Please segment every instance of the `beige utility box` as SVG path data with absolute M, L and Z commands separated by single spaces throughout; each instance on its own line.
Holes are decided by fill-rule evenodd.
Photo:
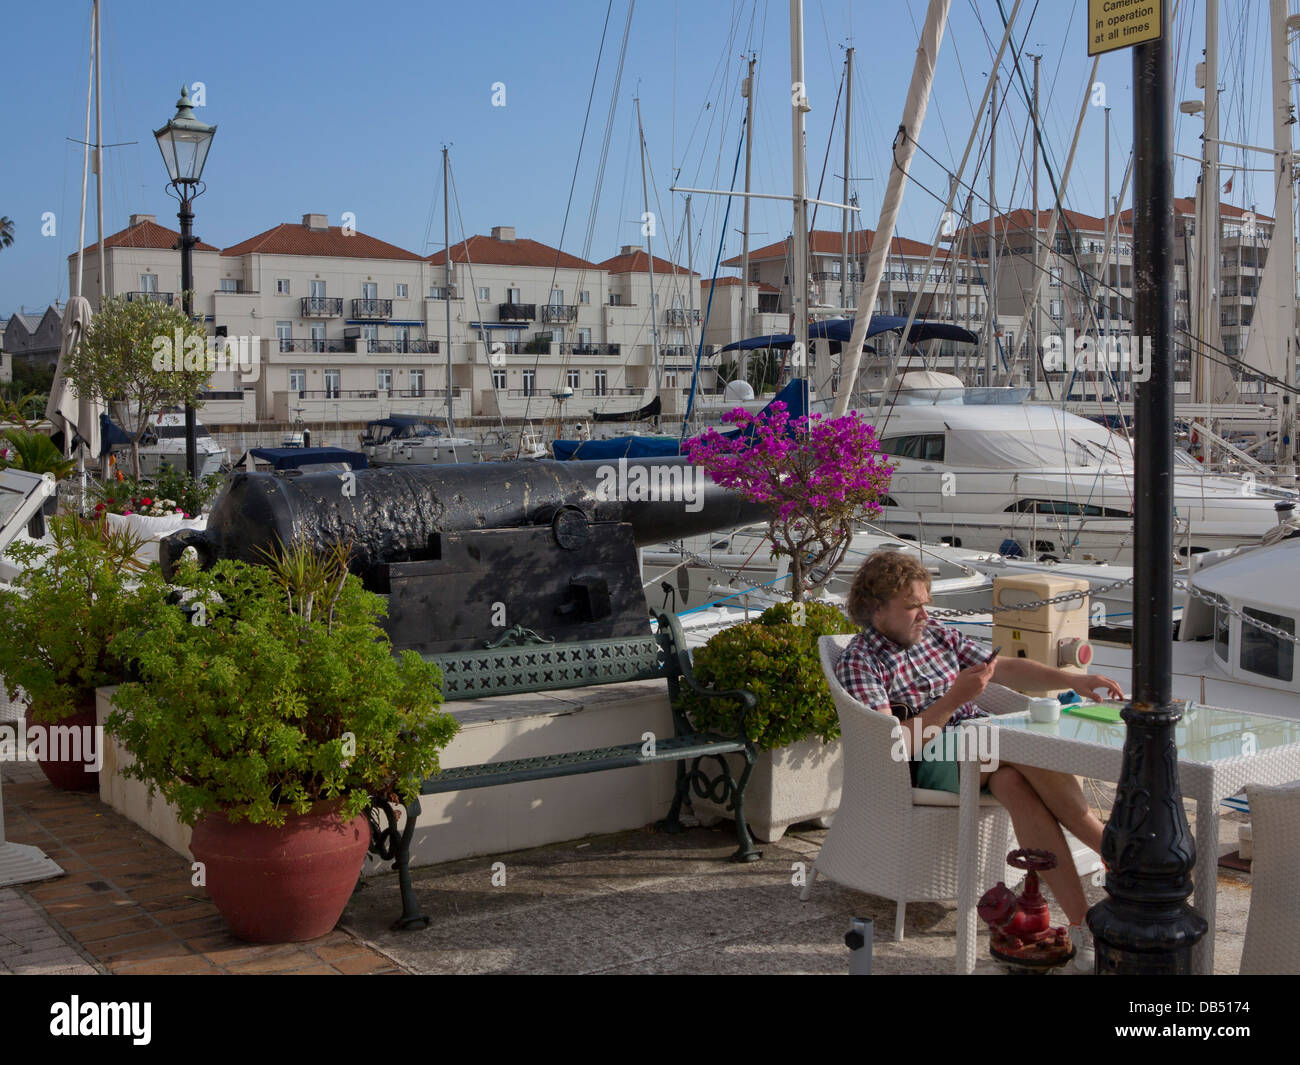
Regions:
M 1074 592 L 1086 592 L 1090 587 L 1086 580 L 1041 574 L 1027 574 L 995 578 L 993 592 L 994 607 L 1003 608 L 993 614 L 993 645 L 1001 648 L 1000 657 L 1021 657 L 1083 675 L 1092 659 L 1092 647 L 1088 640 L 1089 602 L 1087 595 L 1061 603 L 1015 608 L 1019 604 L 1029 604 Z M 1038 689 L 1022 688 L 1023 693 L 1030 696 L 1055 696 L 1067 688 Z

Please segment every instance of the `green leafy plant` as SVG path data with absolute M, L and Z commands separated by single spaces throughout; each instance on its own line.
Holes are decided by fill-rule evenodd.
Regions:
M 714 635 L 693 657 L 693 669 L 698 682 L 722 689 L 750 690 L 757 699 L 755 710 L 747 711 L 733 699 L 706 699 L 683 690 L 682 704 L 697 729 L 733 733 L 739 719 L 744 735 L 761 750 L 772 750 L 816 735 L 827 742 L 840 737 L 838 717 L 820 666 L 817 644 L 819 636 L 857 632 L 857 628 L 834 606 L 816 601 L 778 604 L 765 611 L 756 621 L 735 625 Z
M 224 475 L 218 472 L 196 479 L 192 477 L 185 471 L 177 469 L 164 462 L 153 479 L 152 497 L 174 500 L 188 516 L 199 515 L 221 489 L 225 480 Z
M 46 435 L 34 430 L 19 428 L 5 429 L 0 439 L 0 468 L 11 467 L 38 474 L 49 473 L 58 481 L 71 475 L 76 465 L 75 460 L 65 459 L 59 447 Z
M 149 596 L 158 592 L 139 583 L 138 575 L 144 567 L 134 556 L 144 541 L 127 530 L 112 529 L 102 520 L 87 520 L 68 513 L 48 519 L 53 545 L 29 542 L 11 544 L 6 553 L 24 568 L 8 587 L 0 589 L 0 674 L 9 693 L 16 698 L 19 687 L 27 694 L 36 721 L 55 722 L 85 708 L 97 687 L 122 681 L 127 664 L 122 637 L 143 624 L 149 613 Z
M 188 607 L 170 601 L 157 604 L 145 625 L 126 639 L 141 680 L 119 688 L 110 725 L 136 760 L 125 772 L 149 783 L 178 807 L 180 818 L 191 825 L 208 812 L 223 811 L 230 820 L 282 825 L 290 812 L 307 813 L 317 801 L 340 801 L 342 815 L 350 819 L 367 808 L 371 794 L 395 795 L 408 802 L 418 796 L 420 783 L 439 768 L 439 753 L 459 728 L 454 719 L 436 709 L 441 700 L 439 670 L 409 650 L 395 658 L 378 621 L 385 603 L 346 571 L 346 550 L 321 557 L 298 548 L 280 551 L 269 566 L 222 560 L 206 571 L 184 562 L 173 581 Z

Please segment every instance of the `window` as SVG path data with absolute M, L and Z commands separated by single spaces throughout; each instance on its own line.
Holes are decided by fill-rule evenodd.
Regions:
M 378 324 L 366 324 L 361 326 L 361 336 L 365 343 L 364 351 L 368 352 L 373 352 L 377 349 L 378 341 Z
M 589 347 L 591 344 L 591 330 L 588 328 L 582 328 L 577 330 L 577 343 L 579 347 Z
M 362 282 L 362 298 L 368 300 L 373 300 L 377 299 L 377 283 L 371 282 Z
M 377 390 L 386 391 L 391 391 L 392 387 L 393 373 L 392 369 L 378 369 L 376 372 L 376 386 Z
M 404 353 L 409 351 L 410 345 L 409 334 L 410 326 L 394 326 L 394 351 Z
M 152 292 L 156 293 L 158 290 L 158 278 L 156 274 L 140 274 L 140 290 L 143 292 Z
M 1053 287 L 1060 287 L 1062 283 L 1061 272 L 1060 267 L 1052 267 L 1049 272 L 1049 284 Z
M 577 390 L 581 387 L 581 371 L 577 370 L 569 370 L 567 373 L 567 386 L 572 389 Z
M 914 435 L 895 437 L 881 441 L 881 449 L 887 455 L 924 461 L 939 462 L 944 461 L 944 433 Z
M 623 304 L 622 295 L 618 293 L 610 293 L 608 297 L 610 307 L 611 306 L 620 306 Z
M 337 399 L 340 395 L 340 371 L 335 369 L 333 370 L 325 370 L 323 374 L 324 380 L 324 384 L 325 398 L 330 398 Z
M 443 286 L 430 286 L 429 291 L 429 299 L 438 300 L 445 300 L 447 297 L 447 289 Z
M 395 298 L 404 299 L 408 297 L 408 285 L 405 283 L 397 283 L 395 287 Z
M 522 372 L 523 380 L 523 394 L 526 396 L 531 396 L 535 394 L 536 388 L 536 372 L 532 370 L 525 370 Z
M 582 290 L 579 294 L 579 304 L 590 304 L 590 290 Z
M 306 373 L 305 369 L 291 369 L 289 372 L 289 391 L 299 393 L 304 391 L 306 387 Z
M 287 352 L 292 350 L 292 323 L 289 321 L 277 321 L 275 325 L 277 337 L 279 341 L 279 348 L 281 352 Z
M 1229 661 L 1229 642 L 1230 618 L 1225 601 L 1216 596 L 1214 620 L 1214 651 L 1217 658 L 1226 663 Z
M 1240 623 L 1240 665 L 1242 669 L 1267 677 L 1289 682 L 1293 679 L 1293 664 L 1295 645 L 1250 623 L 1247 619 L 1254 619 L 1279 629 L 1291 635 L 1295 635 L 1295 618 L 1247 607 L 1243 609 L 1244 618 Z
M 486 302 L 490 301 L 490 287 L 482 286 L 478 288 L 478 299 L 481 301 Z
M 667 370 L 664 374 L 664 387 L 672 389 L 677 387 L 677 374 L 675 370 Z
M 235 279 L 224 278 L 219 280 L 219 291 L 225 293 L 235 293 L 239 292 L 239 281 Z
M 413 397 L 424 397 L 424 369 L 414 369 L 410 371 L 410 390 Z
M 323 299 L 326 295 L 326 283 L 322 280 L 310 280 L 310 297 L 314 299 Z
M 506 383 L 507 371 L 503 370 L 492 370 L 492 383 L 494 390 L 501 390 L 506 388 Z
M 521 297 L 521 290 L 516 287 L 509 287 L 507 290 L 507 298 L 506 302 L 513 304 L 518 304 L 522 302 Z
M 596 370 L 593 375 L 594 379 L 594 393 L 598 396 L 603 396 L 607 394 L 607 371 L 603 370 Z
M 1059 299 L 1054 299 L 1049 302 L 1049 313 L 1052 318 L 1059 319 L 1063 316 L 1063 301 Z
M 564 295 L 563 290 L 556 288 L 551 289 L 550 304 L 552 306 L 562 306 L 564 303 Z
M 290 287 L 290 279 L 281 278 L 276 280 L 275 284 L 276 286 L 275 290 L 277 295 L 289 295 L 291 290 Z
M 324 323 L 312 323 L 310 327 L 311 333 L 311 351 L 315 353 L 323 353 L 325 350 L 325 327 Z

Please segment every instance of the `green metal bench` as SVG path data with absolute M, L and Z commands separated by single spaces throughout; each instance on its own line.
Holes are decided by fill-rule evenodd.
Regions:
M 733 861 L 753 861 L 759 858 L 744 817 L 743 797 L 755 760 L 755 750 L 738 728 L 735 736 L 696 732 L 679 706 L 680 682 L 702 696 L 734 698 L 752 710 L 755 696 L 746 691 L 717 691 L 699 685 L 693 676 L 689 652 L 676 617 L 660 613 L 656 635 L 556 644 L 517 627 L 483 650 L 425 656 L 442 670 L 444 699 L 450 701 L 664 678 L 668 684 L 675 736 L 647 742 L 641 739 L 622 745 L 446 769 L 422 783 L 422 796 L 675 761 L 676 785 L 670 812 L 656 827 L 668 832 L 681 832 L 680 811 L 691 791 L 724 807 L 735 816 L 738 844 Z M 371 851 L 384 861 L 393 861 L 399 877 L 403 911 L 394 928 L 426 928 L 429 922 L 416 903 L 410 877 L 409 850 L 420 807 L 418 799 L 407 807 L 404 827 L 399 831 L 396 808 L 384 798 L 375 797 L 370 811 Z M 725 754 L 740 753 L 746 762 L 738 780 L 732 776 Z M 715 759 L 721 768 L 712 776 L 700 767 L 704 759 Z

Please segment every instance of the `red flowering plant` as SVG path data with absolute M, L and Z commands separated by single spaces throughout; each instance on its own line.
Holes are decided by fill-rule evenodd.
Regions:
M 792 600 L 798 602 L 825 586 L 847 553 L 857 522 L 881 513 L 880 499 L 888 489 L 892 467 L 881 454 L 873 428 L 855 413 L 831 420 L 818 413 L 791 420 L 785 403 L 775 401 L 765 413 L 754 415 L 740 407 L 725 414 L 722 421 L 742 428 L 741 434 L 725 437 L 712 428 L 687 443 L 689 461 L 706 469 L 713 481 L 769 508 L 768 535 L 774 557 L 789 556 Z

